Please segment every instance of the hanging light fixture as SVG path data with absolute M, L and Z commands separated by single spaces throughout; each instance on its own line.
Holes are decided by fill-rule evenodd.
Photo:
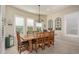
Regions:
M 38 5 L 39 11 L 38 20 L 39 24 L 41 22 L 40 17 L 40 5 Z

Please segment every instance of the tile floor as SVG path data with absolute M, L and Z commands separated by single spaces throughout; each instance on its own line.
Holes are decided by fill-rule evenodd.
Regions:
M 53 46 L 52 44 L 51 47 L 47 48 L 49 47 L 45 47 L 45 50 L 39 49 L 37 54 L 79 54 L 79 38 L 73 38 L 62 36 L 60 37 L 55 37 L 55 45 Z M 18 52 L 16 46 L 13 47 L 8 49 L 6 49 L 5 53 L 8 54 L 18 54 Z M 22 53 L 24 54 L 28 54 L 30 52 L 26 51 L 24 52 Z M 36 54 L 36 52 L 34 51 L 30 54 Z

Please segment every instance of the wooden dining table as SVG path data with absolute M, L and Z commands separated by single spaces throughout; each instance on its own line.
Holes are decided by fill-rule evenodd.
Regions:
M 31 53 L 33 49 L 31 48 L 33 48 L 32 41 L 33 40 L 35 40 L 39 38 L 33 35 L 24 35 L 22 38 L 26 41 L 28 41 L 29 45 L 28 49 L 30 53 Z M 48 43 L 50 47 L 50 41 L 48 39 L 49 43 Z M 47 35 L 46 37 L 48 37 Z M 43 43 L 44 43 L 44 42 L 43 41 Z
M 22 38 L 25 40 L 23 41 L 28 41 L 29 45 L 28 49 L 30 52 L 31 54 L 32 51 L 32 47 L 33 49 L 32 44 L 32 40 L 33 40 L 37 39 L 38 38 L 33 36 L 33 35 L 24 35 Z

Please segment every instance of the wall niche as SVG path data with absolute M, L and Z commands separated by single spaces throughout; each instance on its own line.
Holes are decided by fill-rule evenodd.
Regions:
M 57 17 L 55 20 L 55 30 L 61 30 L 62 28 L 62 22 L 61 17 Z

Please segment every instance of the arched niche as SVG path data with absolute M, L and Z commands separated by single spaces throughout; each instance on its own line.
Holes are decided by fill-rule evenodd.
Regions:
M 55 20 L 55 30 L 61 30 L 62 28 L 62 21 L 61 17 L 57 17 Z
M 49 20 L 48 21 L 48 30 L 52 30 L 53 28 L 53 20 L 51 19 Z

